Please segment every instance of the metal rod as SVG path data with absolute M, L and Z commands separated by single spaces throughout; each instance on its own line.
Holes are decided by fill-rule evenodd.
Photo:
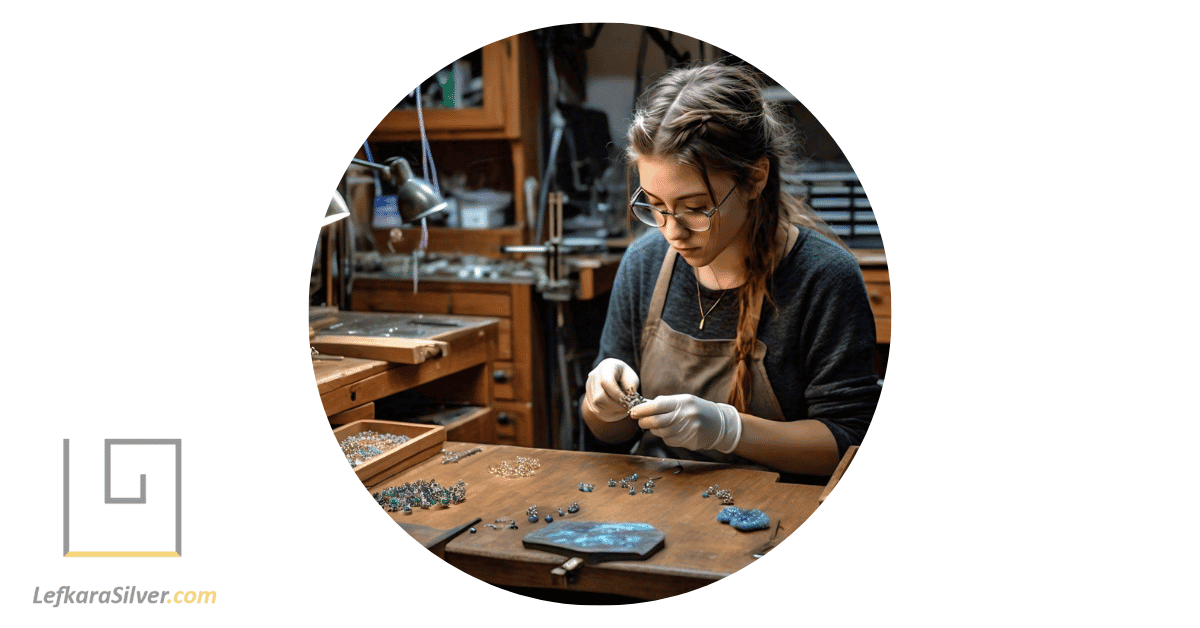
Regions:
M 368 167 L 375 168 L 379 170 L 387 172 L 391 169 L 387 166 L 364 160 L 356 158 L 352 158 L 352 163 Z

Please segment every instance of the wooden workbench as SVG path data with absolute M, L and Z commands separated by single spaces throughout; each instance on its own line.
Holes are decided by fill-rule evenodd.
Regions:
M 467 483 L 467 500 L 460 505 L 388 514 L 421 543 L 464 572 L 496 585 L 625 595 L 646 599 L 660 599 L 698 588 L 744 568 L 798 528 L 816 510 L 824 487 L 778 483 L 778 474 L 728 465 L 598 453 L 481 445 L 484 451 L 443 466 L 440 454 L 367 489 L 371 491 L 422 479 L 449 485 L 461 479 Z M 549 513 L 557 521 L 647 522 L 667 535 L 664 548 L 644 561 L 619 561 L 583 566 L 563 576 L 550 573 L 569 559 L 565 556 L 523 548 L 522 536 L 547 525 L 543 518 Z M 702 498 L 701 493 L 714 483 L 733 492 L 736 507 L 761 509 L 771 518 L 769 529 L 743 533 L 714 519 L 725 506 L 716 498 Z M 537 458 L 542 466 L 535 475 L 523 478 L 505 478 L 490 474 L 488 468 L 519 456 Z M 608 488 L 608 479 L 620 479 L 638 473 L 635 496 L 620 487 Z M 514 519 L 519 529 L 483 527 L 497 519 Z M 445 448 L 455 453 L 475 446 L 475 443 L 447 442 Z M 535 504 L 542 519 L 536 524 L 528 523 L 526 509 Z M 646 479 L 658 478 L 652 495 L 640 493 Z M 452 531 L 479 518 L 475 533 Z M 559 516 L 573 501 L 580 503 L 580 512 Z M 594 492 L 580 492 L 579 482 L 595 484 Z

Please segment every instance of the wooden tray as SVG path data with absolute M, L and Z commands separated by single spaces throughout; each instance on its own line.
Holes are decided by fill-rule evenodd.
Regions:
M 449 343 L 437 340 L 385 337 L 339 336 L 327 335 L 318 332 L 310 341 L 311 345 L 323 354 L 377 360 L 407 364 L 421 364 L 428 359 L 449 354 Z
M 354 469 L 357 475 L 366 486 L 373 485 L 437 454 L 446 439 L 446 431 L 443 426 L 418 424 L 373 420 L 360 420 L 340 427 L 332 431 L 337 443 L 350 436 L 370 430 L 378 433 L 407 436 L 411 439 L 397 447 L 360 465 Z

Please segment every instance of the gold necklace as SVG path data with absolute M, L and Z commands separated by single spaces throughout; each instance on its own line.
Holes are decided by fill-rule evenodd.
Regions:
M 700 289 L 700 282 L 698 274 L 698 269 L 694 268 L 698 303 L 698 308 L 701 316 L 699 326 L 699 330 L 703 330 L 707 315 L 711 313 L 723 298 L 727 290 L 724 288 L 718 298 L 707 311 L 704 310 L 701 298 Z M 714 279 L 716 282 L 719 289 L 720 287 L 719 280 L 714 271 Z

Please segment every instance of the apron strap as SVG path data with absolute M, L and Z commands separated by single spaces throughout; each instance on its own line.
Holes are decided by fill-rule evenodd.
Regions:
M 654 289 L 648 312 L 647 323 L 656 320 L 661 319 L 661 315 L 664 308 L 666 295 L 668 290 L 675 263 L 676 253 L 669 245 L 658 277 Z

